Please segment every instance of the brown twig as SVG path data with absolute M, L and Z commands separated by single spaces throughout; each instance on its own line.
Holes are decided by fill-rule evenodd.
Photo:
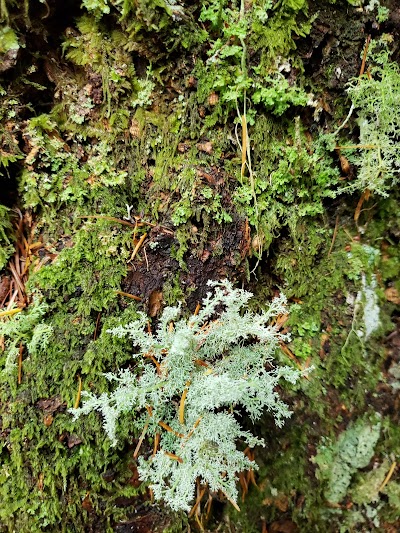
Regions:
M 144 233 L 140 238 L 133 251 L 131 256 L 130 261 L 132 261 L 142 245 L 147 236 L 147 233 Z
M 337 215 L 336 219 L 335 226 L 331 243 L 330 248 L 328 253 L 328 257 L 329 257 L 333 249 L 334 244 L 337 236 L 339 224 L 339 215 Z
M 373 149 L 377 148 L 377 145 L 367 144 L 360 144 L 356 145 L 346 145 L 336 146 L 335 149 L 336 150 L 340 151 L 341 150 L 363 149 Z
M 16 269 L 15 265 L 11 262 L 10 261 L 9 267 L 13 276 L 15 282 L 20 296 L 21 302 L 25 303 L 26 301 L 25 290 L 24 286 Z
M 185 385 L 185 388 L 182 394 L 179 407 L 179 421 L 183 426 L 184 422 L 184 412 L 186 397 L 188 392 L 188 388 L 189 388 L 191 382 L 189 381 L 187 381 Z
M 164 451 L 164 454 L 171 458 L 171 459 L 175 460 L 180 463 L 183 463 L 183 459 L 180 457 L 170 452 Z
M 359 218 L 361 212 L 362 206 L 365 200 L 368 201 L 368 200 L 370 196 L 370 191 L 367 187 L 367 189 L 365 189 L 360 198 L 355 211 L 354 216 L 354 221 L 357 222 Z
M 1 311 L 0 314 L 0 318 L 3 317 L 7 316 L 11 316 L 18 313 L 22 311 L 22 309 L 20 308 L 16 308 L 14 309 L 7 310 L 5 311 Z
M 287 346 L 281 341 L 279 344 L 282 351 L 294 362 L 301 371 L 302 369 L 302 367 L 298 359 L 297 358 Z
M 97 335 L 100 321 L 102 313 L 101 310 L 98 314 L 96 322 L 95 329 L 93 337 L 93 340 L 95 340 L 97 339 Z
M 116 290 L 114 292 L 119 295 L 132 299 L 139 302 L 142 301 L 142 298 L 139 297 L 122 291 Z
M 207 486 L 204 486 L 200 491 L 198 494 L 196 501 L 189 513 L 188 516 L 189 518 L 193 517 L 193 516 L 197 509 L 207 489 Z
M 167 431 L 174 434 L 176 436 L 180 438 L 183 438 L 184 436 L 183 434 L 179 433 L 174 430 L 168 425 L 164 422 L 159 420 L 158 425 Z
M 363 54 L 362 62 L 360 70 L 359 77 L 361 77 L 364 73 L 366 64 L 367 54 L 369 46 L 371 39 L 371 35 L 368 35 L 366 39 L 366 41 Z
M 103 219 L 116 222 L 130 227 L 136 228 L 145 225 L 152 227 L 158 227 L 162 229 L 167 233 L 174 236 L 174 232 L 170 229 L 164 226 L 153 223 L 148 222 L 143 220 L 139 218 L 134 224 L 126 220 L 121 219 L 114 217 L 102 215 L 88 215 L 86 216 L 79 216 L 76 218 L 88 219 L 92 218 L 96 218 Z
M 148 420 L 145 424 L 140 437 L 137 445 L 134 451 L 133 456 L 135 459 L 137 458 L 143 441 L 147 431 L 149 424 Z
M 22 363 L 23 349 L 23 345 L 21 341 L 19 348 L 18 365 L 18 375 L 17 382 L 19 386 L 22 382 Z
M 160 434 L 161 433 L 157 432 L 155 434 L 153 450 L 152 457 L 154 457 L 156 455 L 158 447 L 160 440 Z
M 385 478 L 378 490 L 380 493 L 390 480 L 392 476 L 397 465 L 396 462 L 393 462 L 386 477 Z
M 194 424 L 193 427 L 190 432 L 186 435 L 185 440 L 186 441 L 192 436 L 195 430 L 198 426 L 200 423 L 202 419 L 202 417 L 199 417 Z
M 81 398 L 82 386 L 82 380 L 80 376 L 78 374 L 78 389 L 74 405 L 74 409 L 78 409 L 80 402 Z
M 119 223 L 120 224 L 135 228 L 137 227 L 137 224 L 134 224 L 128 221 L 114 217 L 102 215 L 89 215 L 87 216 L 77 216 L 77 218 L 86 219 L 102 219 L 110 221 Z

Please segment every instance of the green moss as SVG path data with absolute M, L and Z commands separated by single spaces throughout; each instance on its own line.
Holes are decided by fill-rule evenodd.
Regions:
M 269 439 L 268 452 L 261 452 L 260 490 L 253 488 L 241 504 L 242 514 L 226 509 L 227 520 L 233 520 L 243 532 L 260 530 L 262 517 L 269 523 L 290 517 L 302 531 L 362 530 L 380 517 L 395 522 L 398 514 L 398 487 L 395 478 L 385 488 L 388 500 L 364 505 L 375 493 L 377 471 L 363 472 L 341 459 L 332 439 L 339 425 L 364 413 L 367 402 L 379 402 L 373 391 L 382 377 L 383 344 L 379 336 L 392 330 L 391 316 L 397 307 L 383 297 L 385 288 L 400 289 L 398 194 L 365 202 L 357 226 L 352 222 L 357 199 L 344 194 L 333 203 L 342 183 L 331 138 L 320 133 L 334 130 L 348 112 L 339 85 L 329 94 L 333 117 L 326 111 L 312 123 L 307 100 L 319 101 L 322 94 L 305 70 L 296 48 L 312 27 L 305 0 L 244 2 L 242 14 L 239 3 L 217 0 L 197 2 L 86 0 L 70 28 L 54 37 L 48 22 L 60 18 L 51 3 L 49 18 L 44 3 L 38 16 L 13 0 L 1 4 L 1 18 L 8 21 L 3 30 L 3 49 L 18 46 L 18 64 L 3 77 L 0 98 L 0 169 L 4 179 L 18 178 L 22 209 L 31 208 L 36 225 L 33 239 L 42 238 L 50 261 L 30 278 L 29 292 L 39 288 L 47 306 L 47 312 L 20 335 L 6 336 L 6 352 L 24 342 L 23 383 L 17 387 L 15 366 L 10 375 L 0 374 L 0 395 L 3 441 L 0 476 L 0 529 L 23 531 L 51 531 L 95 528 L 109 530 L 135 508 L 136 489 L 130 486 L 133 427 L 125 419 L 118 430 L 124 444 L 117 451 L 107 448 L 97 416 L 90 417 L 85 425 L 73 422 L 64 410 L 75 403 L 79 375 L 85 388 L 99 394 L 110 389 L 103 373 L 129 365 L 130 346 L 104 333 L 122 312 L 126 323 L 136 317 L 137 304 L 125 305 L 114 292 L 119 289 L 128 269 L 133 230 L 111 220 L 78 218 L 94 215 L 124 218 L 127 204 L 132 207 L 132 214 L 175 230 L 172 254 L 184 269 L 189 254 L 200 257 L 212 242 L 214 258 L 223 251 L 218 239 L 232 230 L 228 220 L 248 219 L 254 238 L 250 253 L 259 256 L 256 309 L 279 288 L 294 302 L 286 326 L 294 339 L 287 344 L 301 365 L 314 365 L 310 379 L 284 391 L 302 420 L 277 433 L 266 417 L 261 430 Z M 325 496 L 332 491 L 328 477 L 316 478 L 309 458 L 325 438 L 331 478 L 333 465 L 346 481 L 346 465 L 350 468 L 351 482 L 344 495 L 358 501 L 350 510 L 328 507 Z M 354 27 L 361 29 L 369 15 L 349 8 L 344 0 L 324 19 L 334 32 L 341 26 L 341 40 L 355 58 Z M 355 313 L 355 299 L 362 290 L 363 273 L 368 284 L 375 278 L 382 327 L 367 340 L 358 335 L 364 328 L 362 304 Z M 394 421 L 386 417 L 375 451 L 381 477 L 388 456 L 399 454 L 399 431 Z M 392 63 L 378 63 L 372 80 L 363 79 L 360 88 L 372 87 L 374 101 L 382 107 L 383 88 L 397 85 L 397 71 Z M 245 100 L 256 202 L 247 170 L 242 172 L 241 126 Z M 0 268 L 13 251 L 9 211 L 0 211 Z M 176 274 L 163 288 L 164 303 L 172 305 L 189 297 Z M 57 59 L 44 60 L 46 49 L 36 50 L 42 35 L 57 44 L 62 33 L 63 46 L 55 50 Z M 356 83 L 351 94 L 360 115 L 372 120 L 365 110 L 367 100 L 358 99 Z M 41 407 L 40 400 L 61 401 L 53 413 Z M 51 343 L 40 346 L 42 327 L 52 331 Z M 336 65 L 321 74 L 332 88 Z M 119 508 L 118 496 L 133 497 L 131 507 Z M 352 164 L 369 155 L 361 149 L 356 157 L 344 152 Z M 319 50 L 314 32 L 311 67 Z M 330 253 L 336 215 L 339 219 L 335 243 Z M 20 315 L 24 319 L 34 312 L 34 303 Z M 173 527 L 180 532 L 185 527 L 180 516 Z M 341 25 L 347 13 L 354 14 L 351 24 Z M 101 476 L 107 471 L 114 471 L 112 483 Z M 360 180 L 354 179 L 345 183 L 360 188 Z M 282 351 L 281 360 L 295 365 Z M 49 426 L 43 422 L 50 413 L 53 419 Z M 359 228 L 361 241 L 352 240 Z M 75 437 L 83 441 L 69 447 Z M 311 11 L 321 7 L 309 2 Z M 43 62 L 51 83 L 44 76 Z
M 20 46 L 17 37 L 15 33 L 11 28 L 7 26 L 3 26 L 0 30 L 0 54 L 4 54 L 11 50 L 18 50 Z
M 0 271 L 3 269 L 14 250 L 14 246 L 12 243 L 12 233 L 11 214 L 9 209 L 4 206 L 0 204 Z

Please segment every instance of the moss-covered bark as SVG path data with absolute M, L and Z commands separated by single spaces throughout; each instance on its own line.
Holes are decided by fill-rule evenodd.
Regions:
M 399 169 L 398 124 L 390 109 L 399 101 L 398 39 L 399 25 L 396 2 L 276 0 L 182 2 L 162 0 L 144 0 L 24 1 L 0 1 L 0 188 L 0 312 L 20 307 L 18 314 L 0 314 L 0 401 L 1 409 L 0 530 L 9 531 L 187 531 L 187 516 L 172 516 L 167 508 L 147 506 L 151 496 L 138 480 L 133 454 L 138 439 L 127 416 L 119 426 L 119 445 L 112 449 L 96 415 L 74 422 L 67 409 L 79 401 L 79 387 L 101 394 L 112 387 L 103 374 L 132 365 L 132 343 L 109 336 L 107 329 L 135 318 L 141 309 L 155 322 L 162 306 L 182 301 L 188 313 L 206 293 L 206 280 L 228 278 L 254 292 L 253 309 L 260 309 L 281 289 L 293 304 L 284 326 L 293 336 L 276 358 L 286 364 L 315 367 L 307 380 L 281 391 L 293 411 L 293 418 L 280 430 L 267 415 L 256 430 L 270 445 L 254 452 L 260 467 L 256 487 L 242 474 L 243 496 L 240 514 L 215 496 L 211 511 L 205 493 L 190 526 L 213 531 L 395 531 L 399 528 L 400 490 L 396 467 L 400 451 L 398 422 L 400 265 L 397 177 Z M 356 97 L 374 81 L 368 101 Z M 375 177 L 366 189 L 365 175 Z M 352 79 L 353 94 L 345 91 Z M 353 101 L 355 110 L 345 122 Z

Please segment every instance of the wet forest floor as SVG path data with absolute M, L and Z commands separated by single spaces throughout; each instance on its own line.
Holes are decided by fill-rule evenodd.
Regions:
M 176 532 L 183 531 L 262 533 L 381 531 L 392 533 L 400 530 L 399 430 L 400 350 L 400 217 L 398 204 L 400 77 L 400 6 L 395 2 L 277 0 L 182 2 L 162 0 L 28 1 L 23 5 L 7 0 L 0 7 L 0 443 L 0 531 Z M 208 292 L 207 281 L 227 279 L 253 293 L 251 311 L 260 311 L 282 291 L 289 300 L 289 315 L 280 317 L 282 330 L 292 336 L 276 353 L 276 363 L 311 372 L 296 384 L 283 384 L 278 390 L 294 415 L 279 429 L 268 412 L 254 425 L 243 415 L 240 423 L 267 441 L 267 446 L 245 451 L 259 466 L 258 472 L 238 474 L 240 513 L 222 495 L 203 491 L 199 481 L 192 513 L 174 513 L 152 498 L 151 490 L 140 481 L 133 454 L 140 437 L 128 415 L 118 423 L 118 445 L 112 448 L 96 412 L 75 421 L 67 409 L 80 405 L 82 389 L 100 394 L 113 388 L 103 373 L 134 368 L 132 341 L 113 337 L 106 330 L 136 319 L 140 310 L 146 313 L 154 329 L 164 308 L 182 302 L 183 313 L 191 315 Z M 153 442 L 144 440 L 143 453 L 151 453 Z

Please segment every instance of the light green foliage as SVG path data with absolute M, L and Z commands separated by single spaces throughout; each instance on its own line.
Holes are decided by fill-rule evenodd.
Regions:
M 13 252 L 14 246 L 11 241 L 10 234 L 12 229 L 12 225 L 10 219 L 10 211 L 4 206 L 0 204 L 0 271 L 5 266 L 8 259 Z
M 218 193 L 217 195 L 210 187 L 204 186 L 201 189 L 201 194 L 196 193 L 195 187 L 190 191 L 184 193 L 179 201 L 174 205 L 174 209 L 170 219 L 176 227 L 187 222 L 193 217 L 199 222 L 201 220 L 210 215 L 214 221 L 220 224 L 224 222 L 232 222 L 232 217 L 222 208 L 221 201 L 221 197 Z
M 23 172 L 20 183 L 20 187 L 27 205 L 31 207 L 42 206 L 46 204 L 49 208 L 58 210 L 67 204 L 83 205 L 99 188 L 120 185 L 124 184 L 127 173 L 117 168 L 110 153 L 112 149 L 106 140 L 94 142 L 87 146 L 87 160 L 82 164 L 76 151 L 80 149 L 76 146 L 71 149 L 58 132 L 56 124 L 48 114 L 30 120 L 24 134 L 29 138 L 30 151 L 25 160 L 26 168 Z
M 386 197 L 399 181 L 400 163 L 400 151 L 397 139 L 400 128 L 400 119 L 398 113 L 393 112 L 400 107 L 400 72 L 398 64 L 390 60 L 388 51 L 383 42 L 373 42 L 370 47 L 370 58 L 372 62 L 371 77 L 365 75 L 360 79 L 354 80 L 349 87 L 348 92 L 358 116 L 357 122 L 360 129 L 359 141 L 362 147 L 354 154 L 353 159 L 358 168 L 357 178 L 343 190 L 350 191 L 368 189 L 372 192 Z
M 367 467 L 374 453 L 375 447 L 380 435 L 381 424 L 378 415 L 361 418 L 349 427 L 339 437 L 337 443 L 329 445 L 320 445 L 319 449 L 314 461 L 318 466 L 317 477 L 326 483 L 325 496 L 330 503 L 336 504 L 341 502 L 346 495 L 352 480 L 353 476 L 357 470 Z
M 2 353 L 1 360 L 2 369 L 7 375 L 15 374 L 16 370 L 17 356 L 19 352 L 20 343 L 26 344 L 29 352 L 33 356 L 45 350 L 48 345 L 50 337 L 52 333 L 52 327 L 44 323 L 43 319 L 48 309 L 47 304 L 37 295 L 33 302 L 29 305 L 28 309 L 9 317 L 2 318 L 0 322 L 0 336 L 5 336 L 7 349 Z
M 379 490 L 390 468 L 390 461 L 386 458 L 378 467 L 364 474 L 359 475 L 357 480 L 351 492 L 351 498 L 353 502 L 360 505 L 363 504 L 367 504 L 379 500 Z
M 270 119 L 265 116 L 259 116 L 251 132 L 254 145 L 253 162 L 260 226 L 264 249 L 267 250 L 283 226 L 288 226 L 294 239 L 296 239 L 296 226 L 301 225 L 309 217 L 323 214 L 325 210 L 323 203 L 324 199 L 334 197 L 336 185 L 339 174 L 323 145 L 317 140 L 306 137 L 298 117 L 287 128 L 279 127 Z M 256 225 L 255 210 L 250 204 L 251 186 L 246 179 L 236 189 L 234 200 L 244 210 L 251 224 Z M 313 236 L 320 242 L 312 245 L 312 250 L 323 242 L 323 229 L 320 227 Z
M 18 112 L 23 108 L 18 98 L 0 84 L 0 141 L 1 147 L 0 156 L 0 174 L 8 178 L 8 167 L 13 163 L 17 161 L 23 157 L 16 134 L 17 130 L 15 127 L 18 116 Z
M 16 35 L 14 31 L 8 26 L 2 26 L 0 29 L 0 54 L 4 54 L 10 50 L 18 50 L 20 46 Z
M 73 247 L 64 249 L 51 267 L 41 269 L 32 280 L 32 285 L 38 284 L 49 291 L 49 293 L 61 307 L 77 310 L 80 315 L 88 316 L 93 310 L 100 311 L 116 299 L 113 290 L 119 289 L 121 281 L 126 273 L 126 262 L 129 256 L 132 233 L 128 230 L 113 229 L 109 222 L 100 219 L 97 223 L 89 220 L 80 230 L 75 233 Z
M 390 505 L 395 509 L 397 513 L 400 513 L 400 484 L 397 482 L 390 482 L 383 490 L 384 494 L 388 495 Z
M 102 77 L 102 84 L 103 101 L 105 105 L 105 112 L 109 118 L 113 109 L 117 108 L 123 97 L 132 92 L 135 88 L 139 92 L 143 90 L 142 86 L 136 85 L 135 72 L 131 56 L 126 50 L 128 43 L 128 36 L 121 31 L 115 30 L 106 38 L 106 30 L 103 25 L 91 17 L 83 15 L 76 26 L 81 34 L 69 33 L 63 44 L 63 49 L 67 58 L 77 65 L 88 68 Z M 85 86 L 76 96 L 74 105 L 78 110 L 82 123 L 90 110 L 91 102 L 89 95 L 85 93 Z
M 237 106 L 243 104 L 245 95 L 249 95 L 254 103 L 263 105 L 265 109 L 277 115 L 283 114 L 291 105 L 304 106 L 308 99 L 303 90 L 295 85 L 290 85 L 279 71 L 279 64 L 266 61 L 266 56 L 275 58 L 281 53 L 285 59 L 292 48 L 292 33 L 297 27 L 295 20 L 298 12 L 304 8 L 306 2 L 287 2 L 278 14 L 274 13 L 272 2 L 266 1 L 258 1 L 245 5 L 242 1 L 240 8 L 228 7 L 224 0 L 213 0 L 204 4 L 199 20 L 209 23 L 209 35 L 212 40 L 212 44 L 207 62 L 196 66 L 195 72 L 199 78 L 198 98 L 201 103 L 205 102 L 213 90 L 220 95 L 221 101 L 206 120 L 205 125 L 211 128 L 222 115 L 225 120 L 231 111 L 243 113 Z M 248 46 L 255 50 L 263 50 L 259 64 L 249 64 Z M 248 115 L 249 124 L 254 122 L 254 114 L 249 110 Z M 273 28 L 274 35 L 270 40 L 267 36 L 268 32 Z M 281 19 L 282 13 L 288 17 L 283 24 Z M 260 41 L 264 42 L 264 33 L 267 46 L 261 46 Z M 257 41 L 252 40 L 254 35 L 257 35 Z
M 138 375 L 126 369 L 107 377 L 118 385 L 112 393 L 99 396 L 86 392 L 84 406 L 72 411 L 75 417 L 97 410 L 103 414 L 104 428 L 109 438 L 116 444 L 116 422 L 122 414 L 135 412 L 134 426 L 151 436 L 160 431 L 159 422 L 166 424 L 173 430 L 162 432 L 159 451 L 149 461 L 141 458 L 139 470 L 142 478 L 150 482 L 157 499 L 163 499 L 174 509 L 189 509 L 194 495 L 196 477 L 207 483 L 212 491 L 220 490 L 233 500 L 237 500 L 236 472 L 257 466 L 236 448 L 239 439 L 251 446 L 265 443 L 241 428 L 235 416 L 239 407 L 243 408 L 253 421 L 259 419 L 265 408 L 272 413 L 279 427 L 291 413 L 279 397 L 275 387 L 282 378 L 294 383 L 302 374 L 288 367 L 280 367 L 266 371 L 265 364 L 271 365 L 276 347 L 282 336 L 269 322 L 275 316 L 285 311 L 283 296 L 273 300 L 268 309 L 257 316 L 244 309 L 252 294 L 234 287 L 228 282 L 208 282 L 215 292 L 207 295 L 197 316 L 193 315 L 187 320 L 180 318 L 180 306 L 165 308 L 154 337 L 144 331 L 148 319 L 144 314 L 136 321 L 110 331 L 119 337 L 129 336 L 139 349 L 135 357 Z M 157 362 L 157 369 L 148 358 L 150 354 Z M 215 314 L 221 305 L 223 310 Z
M 281 115 L 291 106 L 306 106 L 308 99 L 307 94 L 302 90 L 295 86 L 290 86 L 288 82 L 283 75 L 278 74 L 274 77 L 268 76 L 264 77 L 263 85 L 256 84 L 256 89 L 252 97 L 253 102 L 256 104 L 262 103 L 265 107 L 265 109 L 276 115 Z
M 168 54 L 177 48 L 182 46 L 184 49 L 188 49 L 206 39 L 206 32 L 201 30 L 194 22 L 192 15 L 192 7 L 182 6 L 178 0 L 139 0 L 135 1 L 129 0 L 122 1 L 118 0 L 84 0 L 83 6 L 98 20 L 113 11 L 117 16 L 120 25 L 128 38 L 127 49 L 131 51 L 138 51 L 152 59 L 157 59 Z

